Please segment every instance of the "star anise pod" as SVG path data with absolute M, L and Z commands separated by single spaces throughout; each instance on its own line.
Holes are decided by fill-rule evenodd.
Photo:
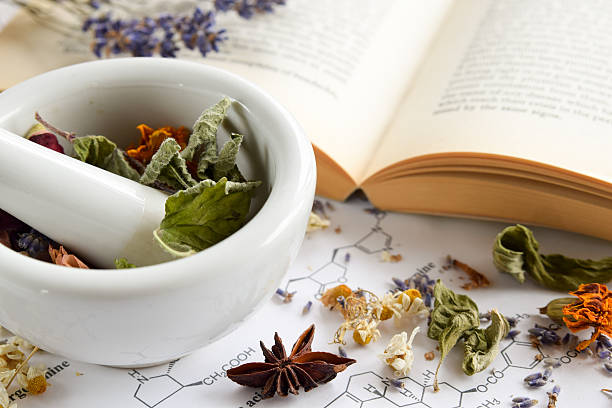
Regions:
M 313 323 L 307 330 L 303 332 L 294 345 L 290 355 L 286 356 L 286 352 L 278 333 L 274 335 L 275 345 L 269 350 L 260 340 L 260 345 L 265 358 L 265 362 L 247 363 L 231 369 L 227 371 L 228 378 L 241 385 L 263 388 L 263 398 L 273 397 L 275 393 L 281 396 L 286 396 L 290 393 L 297 395 L 300 386 L 308 391 L 335 378 L 338 373 L 357 361 L 325 352 L 311 352 L 311 345 L 314 335 L 315 327 Z

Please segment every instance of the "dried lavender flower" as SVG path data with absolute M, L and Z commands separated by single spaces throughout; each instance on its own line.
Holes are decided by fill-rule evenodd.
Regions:
M 536 380 L 542 378 L 542 373 L 538 372 L 539 373 L 534 373 L 527 376 L 523 379 L 524 382 L 528 382 Z
M 308 301 L 303 308 L 302 313 L 303 314 L 307 314 L 310 310 L 312 306 L 312 301 Z

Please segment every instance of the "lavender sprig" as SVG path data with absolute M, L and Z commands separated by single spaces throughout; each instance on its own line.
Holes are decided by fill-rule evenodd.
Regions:
M 216 26 L 216 13 L 236 12 L 241 18 L 250 19 L 255 15 L 274 12 L 276 6 L 286 5 L 286 0 L 214 0 L 210 8 L 206 10 L 196 7 L 193 13 L 185 15 L 164 14 L 154 18 L 149 16 L 141 17 L 141 11 L 123 3 L 111 0 L 41 0 L 40 6 L 25 0 L 9 0 L 28 12 L 42 24 L 68 35 L 74 35 L 74 22 L 84 22 L 80 26 L 83 32 L 90 32 L 92 36 L 91 50 L 99 58 L 110 55 L 127 53 L 137 57 L 159 55 L 163 57 L 174 58 L 182 47 L 192 50 L 197 49 L 204 58 L 211 51 L 218 52 L 220 44 L 227 39 L 226 30 Z M 73 22 L 64 21 L 58 15 L 75 17 Z M 132 17 L 119 18 L 118 13 Z
M 92 50 L 96 56 L 115 54 L 128 53 L 136 57 L 146 57 L 158 54 L 163 57 L 175 58 L 181 42 L 188 50 L 197 48 L 201 55 L 205 56 L 211 51 L 217 52 L 219 43 L 226 39 L 225 30 L 216 28 L 215 13 L 211 11 L 204 12 L 201 8 L 196 8 L 192 15 L 176 17 L 169 14 L 162 15 L 155 19 L 148 17 L 128 20 L 112 18 L 110 13 L 97 17 L 90 17 L 84 22 L 82 30 L 86 32 L 91 31 L 93 35 Z

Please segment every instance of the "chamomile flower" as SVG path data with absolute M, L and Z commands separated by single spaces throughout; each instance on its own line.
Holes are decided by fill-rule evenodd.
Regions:
M 34 347 L 31 343 L 26 340 L 25 339 L 18 336 L 13 336 L 8 339 L 7 340 L 7 344 L 11 344 L 15 346 L 25 352 L 30 352 Z
M 409 339 L 406 332 L 402 332 L 393 336 L 390 342 L 383 352 L 379 357 L 381 360 L 394 369 L 394 374 L 399 377 L 408 375 L 409 371 L 411 370 L 414 359 L 414 353 L 412 349 L 412 343 L 416 335 L 421 330 L 418 326 L 413 329 Z
M 6 344 L 0 345 L 0 359 L 3 360 L 2 366 L 7 366 L 13 369 L 17 364 L 23 360 L 25 356 L 23 352 L 19 350 L 17 346 L 13 344 L 8 343 Z
M 322 229 L 328 228 L 330 224 L 330 221 L 323 218 L 311 211 L 308 221 L 306 232 L 311 232 Z
M 10 369 L 7 367 L 3 367 L 1 368 L 0 369 L 0 384 L 1 384 L 6 387 L 8 383 L 13 376 L 15 371 L 14 369 Z
M 371 342 L 371 341 L 375 341 L 380 337 L 380 333 L 377 327 L 379 326 L 380 320 L 361 320 L 355 328 L 353 334 L 353 338 L 355 342 L 361 345 L 365 345 Z
M 8 393 L 4 385 L 0 384 L 0 408 L 17 408 L 17 404 L 11 403 L 9 398 Z
M 417 316 L 415 317 L 422 318 L 429 316 L 429 311 L 420 297 L 415 298 L 408 302 L 406 300 L 407 296 L 403 294 L 402 300 L 403 300 L 402 304 L 403 310 L 403 316 L 408 317 Z
M 31 394 L 36 395 L 46 392 L 47 384 L 45 375 L 46 371 L 43 365 L 38 366 L 30 366 L 27 371 L 27 374 L 22 372 L 17 375 L 17 379 L 20 385 L 28 390 Z

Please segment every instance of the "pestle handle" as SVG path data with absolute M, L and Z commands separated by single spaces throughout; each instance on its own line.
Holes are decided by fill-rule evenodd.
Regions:
M 164 216 L 164 204 L 167 197 L 164 193 L 46 148 L 8 131 L 0 128 L 0 207 L 57 242 L 62 244 L 93 265 L 105 268 L 114 268 L 114 259 L 126 256 L 129 262 L 142 266 L 170 260 L 170 256 L 164 253 L 154 240 L 152 233 L 159 225 Z

